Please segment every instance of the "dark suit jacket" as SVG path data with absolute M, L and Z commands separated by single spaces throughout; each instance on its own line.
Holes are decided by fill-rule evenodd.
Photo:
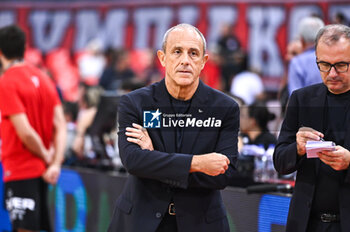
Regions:
M 290 205 L 286 231 L 295 232 L 299 232 L 306 231 L 313 198 L 318 169 L 320 163 L 320 159 L 307 159 L 306 155 L 302 157 L 298 157 L 297 153 L 296 138 L 296 134 L 299 128 L 303 126 L 310 127 L 324 133 L 323 125 L 324 109 L 326 99 L 327 89 L 324 84 L 316 84 L 293 92 L 289 101 L 286 114 L 278 140 L 273 157 L 276 170 L 282 174 L 288 174 L 297 171 L 296 183 L 292 199 Z M 348 171 L 343 182 L 340 187 L 339 196 L 341 223 L 342 231 L 350 231 L 350 174 Z M 350 119 L 348 113 L 347 118 L 346 133 L 345 144 L 338 144 L 350 150 Z
M 179 232 L 198 231 L 229 231 L 226 213 L 219 190 L 225 188 L 228 184 L 235 171 L 234 164 L 237 157 L 237 137 L 239 125 L 239 109 L 237 104 L 229 97 L 205 85 L 201 81 L 192 99 L 191 107 L 188 113 L 203 118 L 214 117 L 222 120 L 221 128 L 184 128 L 184 132 L 181 152 L 176 152 L 175 145 L 176 136 L 173 128 L 159 128 L 147 129 L 154 145 L 154 151 L 142 150 L 138 145 L 127 142 L 124 129 L 134 123 L 143 124 L 143 109 L 158 109 L 163 113 L 169 113 L 170 99 L 163 80 L 157 83 L 130 93 L 121 98 L 119 110 L 119 146 L 121 159 L 126 169 L 130 173 L 121 196 L 117 199 L 116 206 L 109 229 L 109 231 L 138 232 L 142 231 L 149 232 L 155 231 L 168 209 L 169 202 L 173 199 L 176 209 L 176 217 Z M 231 163 L 225 174 L 213 177 L 200 173 L 189 173 L 193 154 L 205 154 L 203 153 L 216 152 L 224 154 L 229 158 Z

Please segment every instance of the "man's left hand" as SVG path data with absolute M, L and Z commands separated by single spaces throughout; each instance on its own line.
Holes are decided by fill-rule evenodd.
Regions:
M 42 177 L 44 180 L 46 182 L 50 184 L 55 185 L 57 182 L 60 174 L 61 168 L 61 166 L 57 164 L 53 164 L 49 166 L 42 176 Z
M 321 161 L 333 168 L 333 169 L 338 171 L 347 169 L 349 167 L 350 159 L 350 154 L 349 150 L 346 149 L 341 146 L 336 146 L 335 149 L 337 150 L 333 151 L 323 151 L 318 153 L 318 155 Z
M 135 123 L 132 124 L 133 127 L 127 127 L 126 130 L 125 135 L 128 136 L 127 139 L 127 141 L 137 144 L 142 148 L 140 149 L 146 149 L 152 151 L 154 150 L 152 141 L 146 129 L 142 127 L 142 126 Z

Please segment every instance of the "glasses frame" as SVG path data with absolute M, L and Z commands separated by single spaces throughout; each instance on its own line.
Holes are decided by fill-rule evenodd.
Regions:
M 340 61 L 342 62 L 337 62 L 333 64 L 323 61 L 317 61 L 316 59 L 316 63 L 318 68 L 321 72 L 330 72 L 333 66 L 335 70 L 338 73 L 345 73 L 349 70 L 349 66 L 350 62 Z M 336 67 L 337 63 L 338 64 L 342 63 L 340 64 L 346 64 L 347 66 L 346 71 L 338 71 Z M 328 71 L 325 71 L 321 70 L 320 66 L 319 65 L 320 63 L 324 63 L 330 65 L 330 67 Z

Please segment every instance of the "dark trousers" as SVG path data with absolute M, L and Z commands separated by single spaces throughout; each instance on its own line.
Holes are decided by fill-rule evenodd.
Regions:
M 167 213 L 166 213 L 163 218 L 156 231 L 157 232 L 177 232 L 177 228 L 176 217 L 175 215 L 170 215 Z

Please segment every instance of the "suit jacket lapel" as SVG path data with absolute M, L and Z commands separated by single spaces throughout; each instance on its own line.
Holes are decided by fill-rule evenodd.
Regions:
M 327 89 L 325 85 L 322 85 L 320 91 L 318 91 L 316 95 L 310 100 L 310 106 L 308 107 L 311 107 L 312 111 L 310 115 L 312 122 L 311 127 L 320 132 L 324 133 L 324 121 L 325 107 L 326 99 Z M 315 170 L 316 176 L 317 176 L 319 168 L 320 162 L 323 162 L 318 159 L 314 159 L 315 161 Z
M 160 112 L 162 113 L 173 114 L 171 106 L 169 94 L 166 89 L 165 82 L 165 77 L 153 90 L 154 101 L 154 105 L 153 107 L 155 110 L 159 108 Z M 171 153 L 176 152 L 176 148 L 175 139 L 176 141 L 175 132 L 175 128 L 171 127 L 169 128 L 164 128 L 156 129 L 157 132 L 159 136 L 162 141 L 164 152 L 168 152 Z M 161 116 L 161 120 L 163 120 L 163 116 Z

